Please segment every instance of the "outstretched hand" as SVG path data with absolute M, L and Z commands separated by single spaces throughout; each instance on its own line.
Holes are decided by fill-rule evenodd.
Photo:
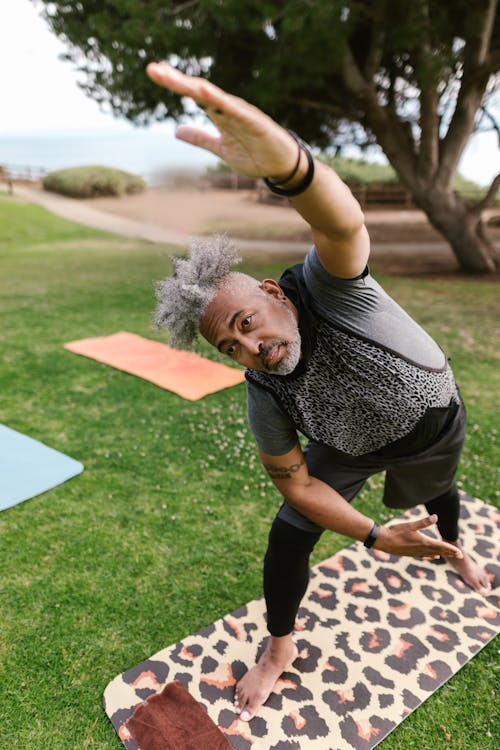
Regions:
M 237 171 L 253 177 L 270 177 L 276 180 L 290 173 L 297 159 L 297 144 L 289 133 L 259 109 L 240 98 L 229 94 L 205 79 L 187 75 L 165 62 L 149 64 L 146 69 L 148 75 L 156 83 L 182 96 L 191 97 L 217 127 L 220 135 L 214 136 L 197 127 L 184 125 L 179 127 L 176 132 L 176 137 L 184 141 L 212 152 Z
M 435 557 L 440 556 L 459 559 L 463 557 L 461 550 L 456 546 L 450 543 L 434 539 L 421 533 L 422 529 L 428 528 L 438 522 L 435 514 L 416 521 L 402 523 L 381 527 L 379 536 L 373 546 L 377 549 L 396 555 L 401 555 L 419 557 Z

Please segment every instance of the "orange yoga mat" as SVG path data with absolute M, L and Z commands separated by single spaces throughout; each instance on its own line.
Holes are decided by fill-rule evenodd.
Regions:
M 112 335 L 78 340 L 66 343 L 64 347 L 70 351 L 93 359 L 149 381 L 160 387 L 171 391 L 188 400 L 197 400 L 207 395 L 240 383 L 245 379 L 243 371 L 214 362 L 192 352 L 180 351 L 161 343 L 146 339 L 138 335 L 122 331 Z

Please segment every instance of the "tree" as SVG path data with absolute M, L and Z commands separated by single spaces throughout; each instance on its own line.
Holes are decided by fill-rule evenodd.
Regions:
M 469 272 L 492 272 L 498 264 L 481 215 L 494 200 L 500 184 L 499 173 L 482 200 L 471 206 L 453 191 L 452 183 L 462 151 L 479 123 L 490 122 L 500 135 L 500 128 L 489 105 L 498 91 L 500 60 L 500 23 L 497 11 L 498 0 L 270 0 L 50 0 L 40 0 L 46 5 L 44 14 L 54 32 L 68 42 L 68 56 L 86 76 L 84 88 L 89 95 L 138 124 L 169 117 L 179 119 L 186 113 L 184 102 L 151 84 L 143 72 L 147 61 L 168 59 L 185 72 L 204 75 L 227 90 L 245 97 L 318 147 L 337 146 L 348 133 L 363 145 L 377 142 L 418 205 L 450 244 L 462 268 Z

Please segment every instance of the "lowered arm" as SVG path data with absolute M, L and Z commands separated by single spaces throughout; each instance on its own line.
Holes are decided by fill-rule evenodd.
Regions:
M 375 522 L 355 509 L 337 492 L 325 483 L 309 474 L 301 447 L 298 443 L 289 453 L 279 456 L 272 456 L 259 451 L 260 458 L 275 486 L 293 508 L 323 528 L 328 529 L 360 541 L 365 541 Z M 462 557 L 460 550 L 452 544 L 430 538 L 419 531 L 434 524 L 438 518 L 434 515 L 410 522 L 381 527 L 379 536 L 373 547 L 391 554 L 421 557 L 428 556 Z

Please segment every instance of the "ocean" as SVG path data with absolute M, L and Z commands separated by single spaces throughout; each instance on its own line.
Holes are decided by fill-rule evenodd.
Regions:
M 102 165 L 118 168 L 141 175 L 150 185 L 163 184 L 180 172 L 203 173 L 207 167 L 217 163 L 217 157 L 202 150 L 176 140 L 171 132 L 162 132 L 158 129 L 151 130 L 145 129 L 106 131 L 53 132 L 12 135 L 0 135 L 0 165 L 7 167 L 14 176 L 25 176 L 30 173 L 34 179 L 47 172 L 61 168 L 84 165 Z
M 13 134 L 0 134 L 0 166 L 7 166 L 14 176 L 25 176 L 30 168 L 33 177 L 56 169 L 74 166 L 99 164 L 123 169 L 140 175 L 151 185 L 165 184 L 180 172 L 203 173 L 207 167 L 215 165 L 219 159 L 213 155 L 175 139 L 170 123 L 144 128 L 124 127 L 115 129 Z M 481 153 L 477 137 L 471 141 L 460 166 L 461 175 L 487 186 L 498 170 L 498 161 L 493 158 L 498 149 L 489 145 Z M 359 158 L 359 154 L 346 152 L 347 155 Z

